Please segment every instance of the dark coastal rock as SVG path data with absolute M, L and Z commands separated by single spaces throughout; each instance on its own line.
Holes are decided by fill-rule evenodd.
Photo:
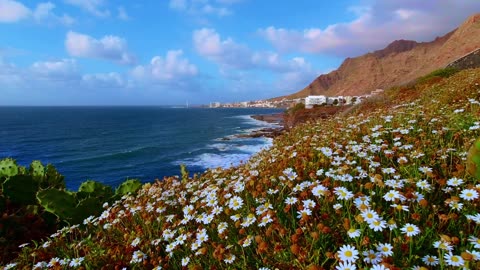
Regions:
M 247 134 L 239 134 L 235 136 L 238 138 L 260 138 L 258 137 L 274 138 L 282 134 L 284 130 L 283 126 L 284 118 L 284 113 L 277 113 L 273 114 L 253 115 L 251 117 L 254 119 L 265 122 L 278 125 L 280 127 L 269 128 L 271 127 L 259 129 Z
M 256 138 L 263 137 L 270 138 L 274 138 L 282 134 L 284 130 L 282 127 L 278 127 L 280 128 L 265 128 L 257 130 L 247 134 L 239 134 L 234 137 L 241 138 Z
M 277 113 L 275 114 L 269 114 L 257 115 L 253 115 L 251 116 L 252 118 L 257 120 L 266 122 L 268 123 L 279 124 L 279 125 L 283 124 L 284 118 L 284 114 L 282 113 Z

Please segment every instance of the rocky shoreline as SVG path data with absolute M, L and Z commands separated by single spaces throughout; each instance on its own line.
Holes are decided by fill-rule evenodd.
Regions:
M 258 137 L 274 138 L 284 133 L 284 113 L 276 113 L 274 114 L 269 114 L 253 115 L 250 117 L 256 120 L 278 125 L 278 127 L 269 127 L 260 129 L 252 132 L 248 134 L 240 134 L 235 137 L 242 138 L 260 138 Z

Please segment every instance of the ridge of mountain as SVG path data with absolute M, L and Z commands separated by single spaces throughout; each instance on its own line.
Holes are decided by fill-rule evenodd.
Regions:
M 271 99 L 273 100 L 301 98 L 310 95 L 323 95 L 330 96 L 349 95 L 354 96 L 367 94 L 376 89 L 383 89 L 404 84 L 435 70 L 443 67 L 468 53 L 480 48 L 480 13 L 471 16 L 454 30 L 429 42 L 418 42 L 411 40 L 395 40 L 383 49 L 370 52 L 361 56 L 352 58 L 346 58 L 339 68 L 327 74 L 320 75 L 311 83 L 303 89 L 293 94 Z

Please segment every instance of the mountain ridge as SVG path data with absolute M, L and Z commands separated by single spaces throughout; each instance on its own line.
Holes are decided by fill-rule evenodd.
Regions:
M 402 39 L 393 41 L 384 48 L 353 58 L 347 57 L 337 69 L 326 74 L 320 75 L 302 90 L 292 94 L 271 99 L 273 100 L 301 98 L 311 95 L 323 95 L 330 96 L 349 95 L 354 96 L 367 94 L 378 88 L 382 89 L 404 84 L 435 70 L 443 67 L 470 52 L 480 47 L 480 12 L 466 19 L 459 27 L 448 33 L 429 42 L 420 42 Z

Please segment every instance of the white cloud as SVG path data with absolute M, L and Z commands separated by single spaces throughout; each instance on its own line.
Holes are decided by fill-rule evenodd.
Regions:
M 32 64 L 31 69 L 33 73 L 42 77 L 47 77 L 51 79 L 60 79 L 73 78 L 78 76 L 78 71 L 76 61 L 73 59 L 63 59 L 56 61 L 42 61 L 36 62 Z
M 46 2 L 44 3 L 39 3 L 36 8 L 33 14 L 34 19 L 39 20 L 41 20 L 50 16 L 52 11 L 55 7 L 56 6 L 52 3 L 50 2 Z
M 442 1 L 430 0 L 419 1 L 375 0 L 368 6 L 357 6 L 348 8 L 357 16 L 353 21 L 334 24 L 321 28 L 312 28 L 300 30 L 279 28 L 272 26 L 258 30 L 260 34 L 278 49 L 284 51 L 289 51 L 332 54 L 340 56 L 353 56 L 381 48 L 396 39 L 412 39 L 418 41 L 429 41 L 437 36 L 445 34 L 456 27 L 475 11 L 480 10 L 480 1 L 474 0 L 446 0 Z
M 90 74 L 86 74 L 82 76 L 82 79 L 87 85 L 92 86 L 95 88 L 99 87 L 103 88 L 108 87 L 108 88 L 115 87 L 123 87 L 127 86 L 127 80 L 121 75 L 115 72 L 111 72 L 109 73 L 102 73 Z
M 252 54 L 246 46 L 235 43 L 230 37 L 222 41 L 219 34 L 214 29 L 204 28 L 193 32 L 193 40 L 195 48 L 199 54 L 221 65 L 237 68 L 249 68 L 252 64 L 251 60 Z
M 222 40 L 220 36 L 214 29 L 208 28 L 203 28 L 193 32 L 193 41 L 196 51 L 202 56 L 218 64 L 223 68 L 230 68 L 247 70 L 252 69 L 262 69 L 277 72 L 286 72 L 294 70 L 304 70 L 311 69 L 310 65 L 302 58 L 298 57 L 287 60 L 283 60 L 279 54 L 269 51 L 254 51 L 245 45 L 236 43 L 232 38 Z
M 153 57 L 148 65 L 140 65 L 131 70 L 131 75 L 139 81 L 149 81 L 166 82 L 186 79 L 194 77 L 198 74 L 197 67 L 189 62 L 189 60 L 183 57 L 183 51 L 179 50 L 171 50 L 167 52 L 165 57 L 157 56 Z
M 75 32 L 69 31 L 66 37 L 65 44 L 67 51 L 71 56 L 102 59 L 112 61 L 117 63 L 130 65 L 135 63 L 136 61 L 134 56 L 128 52 L 126 41 L 119 37 L 111 35 L 104 36 L 100 39 L 96 39 L 88 35 Z
M 76 6 L 98 17 L 106 17 L 110 16 L 110 11 L 102 6 L 104 6 L 104 1 L 102 0 L 65 0 L 65 2 L 74 6 Z
M 242 1 L 236 0 L 218 0 L 214 1 L 210 0 L 170 0 L 169 7 L 174 10 L 187 13 L 193 15 L 214 15 L 220 17 L 228 16 L 234 13 L 229 6 Z
M 210 14 L 217 15 L 221 17 L 231 15 L 232 13 L 228 8 L 222 7 L 216 7 L 209 4 L 205 4 L 201 9 L 202 12 L 206 14 Z
M 269 51 L 254 51 L 245 45 L 237 43 L 231 38 L 222 39 L 214 29 L 205 28 L 194 31 L 193 36 L 193 41 L 196 51 L 202 56 L 219 65 L 220 74 L 228 81 L 231 86 L 228 91 L 235 92 L 240 92 L 246 95 L 251 95 L 257 92 L 261 87 L 264 98 L 290 93 L 302 88 L 317 76 L 319 72 L 313 69 L 309 63 L 302 57 L 296 57 L 286 60 L 277 53 Z M 271 82 L 261 82 L 255 79 L 257 73 L 267 72 L 271 78 Z
M 23 85 L 25 81 L 24 80 L 24 72 L 22 71 L 13 64 L 12 63 L 8 63 L 0 59 L 0 84 L 2 87 L 2 91 L 7 89 L 11 87 L 15 87 Z
M 170 50 L 163 56 L 154 56 L 150 63 L 132 68 L 129 72 L 121 73 L 114 72 L 94 73 L 82 73 L 75 59 L 67 59 L 38 61 L 27 67 L 19 67 L 5 61 L 0 56 L 0 87 L 2 95 L 0 105 L 104 105 L 115 104 L 119 105 L 130 104 L 173 104 L 183 103 L 187 99 L 191 101 L 201 99 L 200 95 L 192 98 L 191 92 L 200 93 L 203 89 L 203 84 L 199 83 L 198 69 L 183 54 L 181 50 Z
M 34 10 L 31 9 L 18 2 L 11 0 L 0 0 L 0 23 L 11 23 L 20 21 L 26 19 L 32 19 L 38 23 L 52 23 L 56 24 L 59 23 L 65 25 L 72 25 L 75 21 L 73 18 L 66 14 L 61 15 L 61 16 L 54 13 L 55 5 L 51 2 L 44 2 L 38 3 Z
M 11 23 L 19 21 L 25 19 L 29 17 L 31 13 L 30 9 L 29 9 L 21 3 L 13 0 L 0 0 L 0 23 Z
M 186 10 L 187 8 L 187 0 L 170 0 L 169 5 L 170 8 L 176 10 Z
M 61 24 L 68 25 L 72 25 L 75 21 L 76 20 L 66 14 L 64 14 L 61 16 L 56 15 L 53 11 L 56 7 L 54 3 L 49 2 L 45 2 L 43 3 L 39 3 L 33 11 L 32 13 L 32 17 L 38 22 L 60 22 Z

